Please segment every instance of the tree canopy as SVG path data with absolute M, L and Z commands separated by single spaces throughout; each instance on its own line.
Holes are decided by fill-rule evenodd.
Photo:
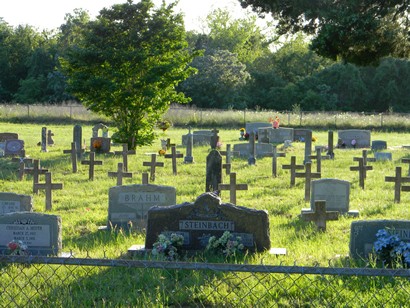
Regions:
M 184 95 L 176 91 L 175 87 L 195 71 L 189 65 L 195 55 L 188 51 L 183 20 L 181 14 L 174 14 L 174 4 L 167 5 L 163 3 L 159 8 L 154 8 L 153 1 L 145 0 L 135 4 L 130 0 L 123 4 L 114 5 L 110 8 L 101 10 L 96 20 L 87 23 L 81 37 L 66 53 L 62 62 L 64 70 L 68 75 L 69 89 L 81 102 L 91 110 L 105 115 L 111 118 L 119 130 L 113 138 L 118 142 L 128 143 L 129 148 L 134 149 L 137 145 L 150 144 L 155 137 L 153 129 L 172 102 L 183 103 L 189 101 Z
M 365 65 L 378 63 L 380 59 L 387 56 L 399 57 L 410 57 L 410 22 L 409 18 L 410 2 L 406 0 L 339 0 L 335 1 L 325 0 L 312 1 L 308 0 L 301 1 L 295 0 L 238 0 L 244 8 L 250 6 L 261 15 L 269 13 L 278 21 L 278 32 L 283 33 L 294 33 L 301 31 L 313 35 L 311 48 L 319 54 L 334 60 L 338 59 L 359 65 Z

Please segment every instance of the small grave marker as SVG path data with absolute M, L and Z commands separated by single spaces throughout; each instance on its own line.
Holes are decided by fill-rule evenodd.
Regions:
M 61 218 L 55 215 L 51 215 L 29 212 L 16 212 L 14 213 L 10 213 L 0 216 L 0 254 L 7 254 L 7 244 L 13 240 L 19 240 L 28 246 L 27 253 L 34 256 L 39 255 L 43 256 L 54 255 L 59 255 L 62 248 L 62 233 Z
M 301 214 L 302 218 L 306 221 L 314 221 L 317 227 L 320 231 L 326 231 L 326 222 L 329 220 L 338 220 L 339 216 L 339 212 L 335 211 L 326 211 L 326 201 L 321 200 L 317 200 L 316 202 L 315 200 L 315 210 L 312 212 L 305 212 Z
M 249 135 L 249 151 L 248 164 L 251 165 L 255 165 L 256 163 L 256 146 L 255 139 L 256 141 L 256 136 L 254 132 L 251 132 Z
M 118 163 L 117 168 L 117 172 L 108 172 L 108 176 L 111 177 L 116 177 L 117 179 L 117 186 L 121 186 L 123 182 L 123 178 L 132 178 L 132 173 L 126 172 L 125 171 L 123 165 L 123 163 Z
M 52 208 L 52 190 L 59 190 L 63 189 L 63 184 L 61 183 L 52 183 L 51 177 L 51 173 L 46 171 L 45 176 L 45 183 L 40 183 L 34 184 L 36 190 L 37 189 L 43 189 L 45 190 L 46 198 L 46 210 L 51 210 Z
M 316 160 L 316 172 L 321 173 L 321 163 L 322 159 L 328 159 L 332 158 L 328 155 L 324 156 L 322 156 L 321 152 L 321 148 L 316 148 L 316 155 L 310 155 L 309 158 L 312 159 Z
M 149 184 L 149 180 L 148 182 L 149 179 L 148 174 L 147 172 L 143 172 L 142 175 L 142 184 L 145 185 Z
M 171 143 L 171 139 L 169 138 L 167 138 L 166 143 L 166 148 L 167 150 L 171 148 L 176 146 L 176 145 L 175 143 Z
M 375 152 L 374 155 L 375 160 L 378 161 L 391 161 L 392 159 L 392 153 L 388 152 Z
M 277 152 L 277 146 L 273 146 L 272 151 L 272 152 L 267 154 L 266 156 L 268 157 L 272 157 L 272 176 L 275 177 L 277 176 L 277 158 L 280 157 L 286 157 L 286 153 L 284 152 Z
M 289 170 L 290 170 L 290 187 L 292 187 L 295 185 L 296 171 L 297 170 L 302 170 L 306 167 L 303 165 L 296 165 L 296 156 L 291 156 L 291 161 L 290 165 L 282 165 L 282 169 Z
M 73 141 L 76 145 L 77 155 L 77 159 L 81 160 L 84 150 L 82 146 L 82 126 L 78 125 L 75 125 L 73 129 Z
M 49 171 L 46 169 L 41 168 L 39 159 L 36 160 L 35 161 L 34 159 L 33 168 L 28 169 L 27 172 L 33 176 L 33 193 L 39 194 L 38 193 L 38 189 L 35 185 L 39 183 L 39 178 L 41 174 L 44 174 Z
M 186 152 L 186 154 L 184 158 L 184 163 L 192 163 L 194 162 L 193 153 L 193 135 L 191 132 L 191 128 L 189 128 L 189 131 L 187 135 Z
M 152 155 L 151 153 L 151 161 L 149 162 L 143 162 L 143 166 L 149 166 L 150 168 L 150 179 L 153 183 L 155 181 L 155 177 L 156 167 L 164 167 L 164 163 L 162 162 L 157 162 L 156 160 L 157 156 L 154 152 Z
M 218 131 L 215 127 L 212 131 L 211 143 L 210 146 L 211 144 L 211 149 L 216 149 L 217 145 L 217 144 L 219 141 L 219 135 L 218 137 L 219 129 Z
M 18 178 L 21 182 L 24 178 L 25 172 L 29 170 L 30 169 L 26 168 L 26 163 L 30 163 L 30 165 L 33 161 L 33 159 L 29 158 L 24 158 L 14 157 L 13 159 L 12 157 L 12 162 L 19 162 L 18 177 Z
M 305 165 L 305 172 L 296 172 L 294 177 L 305 178 L 305 201 L 309 201 L 310 197 L 311 185 L 312 178 L 320 178 L 321 176 L 321 174 L 319 173 L 315 173 L 311 172 L 311 162 L 307 162 Z
M 328 131 L 328 150 L 327 155 L 331 158 L 329 159 L 334 159 L 334 135 L 333 131 Z
M 207 157 L 206 162 L 206 189 L 205 187 L 206 192 L 218 192 L 219 186 L 222 182 L 222 157 L 218 150 L 211 150 Z
M 374 140 L 373 142 L 372 140 L 372 143 L 371 147 L 372 151 L 378 151 L 387 149 L 387 142 L 382 140 Z
M 46 127 L 42 127 L 41 144 L 41 152 L 48 152 L 47 147 L 47 129 Z
M 89 167 L 89 180 L 93 181 L 94 179 L 94 170 L 96 165 L 103 165 L 103 162 L 100 160 L 95 160 L 95 152 L 90 152 L 90 159 L 88 160 L 84 160 L 80 163 L 83 165 L 88 165 Z
M 123 161 L 123 169 L 126 173 L 128 170 L 128 155 L 136 154 L 136 151 L 134 150 L 128 150 L 128 144 L 124 143 L 123 145 L 122 143 L 122 151 L 115 151 L 114 154 L 117 155 L 122 155 Z
M 230 183 L 228 184 L 219 184 L 218 188 L 220 191 L 223 190 L 229 190 L 230 192 L 230 203 L 235 204 L 236 204 L 236 191 L 239 190 L 248 190 L 248 185 L 246 184 L 237 184 L 236 181 L 236 173 L 230 173 Z
M 14 140 L 6 140 L 5 143 L 4 152 L 4 156 L 16 156 L 25 157 L 24 142 L 25 141 L 21 140 L 16 139 Z
M 172 146 L 171 150 L 171 154 L 165 154 L 164 158 L 171 158 L 172 160 L 172 164 L 173 174 L 176 175 L 177 175 L 177 163 L 176 159 L 179 158 L 183 158 L 183 154 L 179 153 L 176 152 L 176 147 L 174 146 Z
M 47 145 L 49 146 L 53 146 L 54 144 L 54 142 L 53 138 L 54 134 L 51 130 L 48 130 L 47 135 Z
M 360 163 L 359 164 L 358 166 L 351 166 L 350 169 L 352 171 L 359 171 L 359 184 L 362 189 L 364 189 L 365 182 L 366 176 L 366 172 L 369 170 L 373 170 L 373 168 L 372 166 L 368 166 L 364 164 L 364 158 L 359 158 L 356 160 Z
M 402 183 L 409 183 L 410 181 L 410 177 L 402 177 L 402 168 L 398 166 L 396 168 L 396 172 L 394 177 L 388 176 L 385 177 L 385 182 L 393 182 L 395 183 L 394 202 L 396 203 L 400 203 L 401 195 L 401 191 L 410 191 L 410 186 L 402 186 Z
M 367 150 L 362 150 L 362 157 L 357 157 L 353 157 L 353 161 L 358 161 L 362 158 L 363 158 L 363 163 L 366 167 L 368 164 L 368 162 L 374 162 L 377 160 L 374 158 L 370 158 L 367 156 L 368 152 Z M 364 175 L 364 178 L 366 178 L 366 172 Z

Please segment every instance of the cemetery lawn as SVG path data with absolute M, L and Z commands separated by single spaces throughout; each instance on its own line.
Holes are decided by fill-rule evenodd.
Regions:
M 363 266 L 365 262 L 349 260 L 350 225 L 353 220 L 386 219 L 410 219 L 410 194 L 402 191 L 400 203 L 394 203 L 394 183 L 385 182 L 385 176 L 394 176 L 396 166 L 402 166 L 403 174 L 407 174 L 408 166 L 400 162 L 402 158 L 410 158 L 410 150 L 401 147 L 408 144 L 410 134 L 372 131 L 370 140 L 385 140 L 393 157 L 392 161 L 370 163 L 373 167 L 373 171 L 368 171 L 364 189 L 360 188 L 358 171 L 350 171 L 350 166 L 357 166 L 352 157 L 362 156 L 362 149 L 335 149 L 335 160 L 322 160 L 322 178 L 334 178 L 351 182 L 350 209 L 360 211 L 359 218 L 340 217 L 339 221 L 327 221 L 327 232 L 318 232 L 315 223 L 302 221 L 299 216 L 302 208 L 307 208 L 311 205 L 304 200 L 304 179 L 297 178 L 295 186 L 291 188 L 289 171 L 281 169 L 283 164 L 289 164 L 291 156 L 296 156 L 297 163 L 302 164 L 304 157 L 304 144 L 295 142 L 286 151 L 286 157 L 278 159 L 278 174 L 276 178 L 272 177 L 271 158 L 257 159 L 255 166 L 248 165 L 247 159 L 233 158 L 231 172 L 236 172 L 238 184 L 248 184 L 248 190 L 237 191 L 237 205 L 269 211 L 271 247 L 286 248 L 287 256 L 271 256 L 268 252 L 237 259 L 238 263 L 282 265 Z M 116 178 L 107 177 L 108 172 L 117 171 L 117 164 L 122 161 L 121 155 L 97 154 L 96 158 L 103 161 L 103 165 L 95 167 L 94 181 L 88 180 L 88 166 L 78 164 L 78 173 L 72 173 L 70 155 L 62 152 L 70 148 L 73 136 L 73 125 L 54 125 L 46 127 L 54 133 L 55 146 L 48 147 L 48 152 L 41 152 L 40 142 L 42 125 L 26 124 L 13 124 L 2 122 L 0 126 L 0 132 L 16 132 L 25 143 L 26 155 L 34 159 L 40 159 L 41 167 L 48 168 L 55 183 L 63 183 L 63 189 L 54 191 L 52 209 L 46 213 L 62 216 L 63 252 L 73 252 L 74 257 L 109 258 L 124 258 L 129 247 L 136 244 L 144 245 L 145 234 L 137 232 L 126 232 L 122 230 L 100 231 L 99 227 L 107 225 L 108 197 L 109 188 L 116 185 Z M 157 160 L 166 164 L 163 168 L 157 168 L 155 184 L 176 187 L 177 203 L 192 202 L 205 191 L 206 156 L 210 153 L 208 145 L 193 148 L 194 164 L 183 164 L 183 159 L 178 159 L 178 175 L 173 175 L 171 160 L 159 156 Z M 98 297 L 105 293 L 108 298 L 114 299 L 126 293 L 132 303 L 136 295 L 127 289 L 127 281 L 133 278 L 124 274 L 126 270 L 116 268 L 109 271 L 109 277 L 104 275 L 105 269 L 93 269 L 96 279 L 108 280 L 106 290 L 95 290 L 96 294 L 81 293 L 84 298 L 74 299 L 68 295 L 60 300 L 63 305 L 70 306 L 79 303 L 96 303 Z M 33 207 L 35 212 L 45 212 L 45 195 L 42 190 L 36 196 L 32 191 L 32 175 L 26 175 L 22 181 L 18 180 L 18 163 L 11 162 L 10 158 L 1 157 L 0 162 L 1 191 L 33 195 Z M 151 146 L 137 147 L 137 154 L 128 156 L 128 172 L 133 172 L 133 178 L 123 178 L 123 185 L 141 184 L 142 172 L 149 172 L 149 167 L 144 167 L 142 162 L 150 160 L 149 153 L 157 153 L 161 146 L 159 137 Z M 170 138 L 180 152 L 185 155 L 185 148 L 181 146 L 181 136 L 187 133 L 187 129 L 171 128 L 164 133 L 157 131 L 163 139 Z M 227 144 L 241 143 L 238 128 L 221 130 L 219 135 L 223 144 L 222 151 Z M 88 151 L 92 132 L 92 125 L 82 125 L 82 135 Z M 327 145 L 327 131 L 312 131 L 317 140 L 313 145 Z M 147 285 L 160 278 L 146 270 L 141 280 Z M 221 191 L 222 202 L 229 202 L 229 191 Z M 192 284 L 201 283 L 201 277 L 192 272 Z M 195 289 L 191 289 L 180 302 L 189 301 Z M 206 262 L 225 262 L 223 258 L 211 258 Z M 143 295 L 149 298 L 157 296 L 152 290 Z M 310 279 L 301 279 L 300 284 L 310 285 Z M 357 278 L 353 285 L 360 286 L 362 282 Z M 109 287 L 117 283 L 113 295 Z M 113 146 L 112 150 L 121 151 L 121 146 Z M 224 170 L 223 183 L 229 182 Z M 200 261 L 207 257 L 200 256 L 192 261 Z M 312 171 L 316 170 L 316 164 L 313 160 Z M 282 144 L 278 144 L 278 151 L 282 152 Z M 262 287 L 253 292 L 265 292 Z M 285 305 L 294 302 L 283 299 Z M 368 156 L 374 157 L 369 148 Z M 333 139 L 337 142 L 337 130 Z M 362 292 L 372 292 L 367 289 Z M 169 276 L 174 272 L 168 271 Z

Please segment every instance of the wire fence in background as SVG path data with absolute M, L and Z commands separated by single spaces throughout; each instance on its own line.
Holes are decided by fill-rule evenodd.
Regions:
M 173 105 L 163 117 L 169 120 L 176 126 L 203 126 L 210 127 L 217 126 L 232 127 L 245 126 L 245 123 L 252 122 L 268 122 L 270 118 L 279 117 L 281 121 L 282 126 L 292 127 L 333 128 L 369 128 L 410 129 L 410 114 L 398 113 L 371 113 L 349 112 L 317 112 L 295 111 L 251 110 L 233 110 L 205 109 L 177 106 Z M 57 120 L 75 122 L 75 121 L 98 122 L 109 122 L 110 119 L 87 110 L 82 104 L 38 105 L 1 104 L 0 107 L 0 118 L 4 120 L 18 121 L 31 120 Z
M 125 259 L 108 259 L 76 258 L 71 255 L 69 258 L 30 256 L 0 256 L 0 307 L 170 307 L 352 307 L 405 307 L 410 299 L 410 270 L 404 269 L 303 266 L 261 265 L 221 263 L 196 263 Z

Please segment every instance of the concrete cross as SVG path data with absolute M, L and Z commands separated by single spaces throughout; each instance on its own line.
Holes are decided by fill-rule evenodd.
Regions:
M 63 153 L 66 154 L 71 154 L 72 170 L 73 173 L 77 173 L 77 158 L 78 152 L 76 147 L 76 143 L 74 142 L 72 142 L 71 145 L 71 149 L 69 150 L 63 150 Z
M 167 138 L 166 142 L 166 146 L 167 150 L 171 148 L 176 146 L 176 144 L 171 143 L 171 142 L 170 138 Z
M 239 190 L 248 190 L 248 185 L 246 184 L 237 184 L 236 181 L 236 173 L 230 173 L 230 183 L 228 184 L 219 184 L 218 187 L 219 190 L 229 190 L 230 192 L 230 203 L 235 204 L 236 204 L 236 191 Z
M 400 203 L 400 199 L 401 191 L 410 191 L 410 186 L 402 186 L 402 183 L 406 183 L 410 182 L 410 177 L 402 177 L 402 168 L 398 166 L 397 168 L 396 166 L 396 172 L 394 177 L 388 176 L 385 177 L 385 182 L 394 182 L 395 184 L 394 202 L 396 203 Z
M 117 186 L 121 186 L 123 182 L 123 178 L 132 178 L 132 173 L 125 172 L 125 171 L 123 167 L 123 163 L 118 163 L 117 170 L 117 172 L 108 172 L 108 176 L 111 177 L 117 177 Z
M 39 190 L 40 189 L 44 189 L 46 194 L 46 210 L 51 210 L 52 208 L 52 190 L 59 190 L 63 189 L 63 184 L 61 183 L 52 183 L 51 177 L 51 173 L 46 171 L 45 176 L 45 183 L 38 183 L 33 185 L 35 185 L 35 189 Z
M 177 175 L 177 164 L 176 159 L 179 158 L 183 158 L 183 154 L 179 153 L 177 155 L 176 151 L 176 147 L 174 146 L 172 146 L 171 150 L 171 154 L 165 154 L 164 158 L 171 158 L 172 160 L 172 164 L 173 174 L 176 175 Z
M 33 178 L 33 193 L 34 193 L 38 194 L 38 190 L 35 185 L 35 184 L 39 183 L 39 176 L 42 174 L 44 174 L 49 171 L 46 169 L 41 168 L 40 164 L 40 160 L 34 160 L 33 167 L 34 168 L 30 168 L 28 171 L 29 174 L 32 174 Z
M 321 152 L 321 148 L 316 148 L 316 155 L 310 155 L 309 158 L 312 159 L 316 160 L 316 172 L 321 173 L 321 163 L 322 159 L 331 159 L 331 156 L 328 155 L 322 156 Z
M 226 150 L 224 151 L 219 151 L 220 154 L 226 158 L 226 163 L 222 165 L 222 168 L 226 170 L 226 175 L 229 175 L 231 172 L 232 163 L 231 165 L 231 159 L 234 154 L 239 154 L 239 152 L 237 151 L 232 151 L 231 148 L 231 144 L 226 144 Z
M 368 162 L 374 162 L 377 160 L 374 158 L 368 158 L 367 155 L 367 150 L 363 150 L 362 153 L 362 157 L 353 157 L 353 161 L 358 161 L 362 158 L 363 158 L 363 162 L 364 166 L 367 166 Z M 364 180 L 366 177 L 366 173 L 364 173 Z
M 93 180 L 94 178 L 94 166 L 97 165 L 103 165 L 103 162 L 101 161 L 95 160 L 95 152 L 90 152 L 90 159 L 88 160 L 84 160 L 80 163 L 83 165 L 89 165 L 89 180 Z
M 373 170 L 373 168 L 374 167 L 365 165 L 363 156 L 362 158 L 358 158 L 357 160 L 359 163 L 359 165 L 357 166 L 351 166 L 350 169 L 352 171 L 359 171 L 359 183 L 361 188 L 364 189 L 364 185 L 366 177 L 366 172 L 369 170 Z
M 275 177 L 277 176 L 277 158 L 280 157 L 286 157 L 286 153 L 284 152 L 277 152 L 277 147 L 275 146 L 273 146 L 273 151 L 270 153 L 265 153 L 264 156 L 268 157 L 272 157 L 272 176 Z
M 334 159 L 334 136 L 333 131 L 328 131 L 328 147 L 327 156 L 331 157 L 330 158 L 330 159 Z
M 117 155 L 122 155 L 123 161 L 123 169 L 126 173 L 128 170 L 128 155 L 136 154 L 136 151 L 134 150 L 128 150 L 128 144 L 124 143 L 123 145 L 122 143 L 122 151 L 114 151 L 114 154 Z
M 295 177 L 305 178 L 305 201 L 309 201 L 310 200 L 311 182 L 312 178 L 321 178 L 321 174 L 319 173 L 312 173 L 311 170 L 311 162 L 307 162 L 305 165 L 305 172 L 297 172 L 295 173 Z
M 317 227 L 320 231 L 326 231 L 326 222 L 329 220 L 338 220 L 339 216 L 339 212 L 337 211 L 326 211 L 326 201 L 322 200 L 317 200 L 319 201 L 315 201 L 315 208 L 314 212 L 305 212 L 301 214 L 303 220 L 308 221 L 314 221 Z
M 296 156 L 292 156 L 290 165 L 282 165 L 282 169 L 286 169 L 290 170 L 290 185 L 292 188 L 295 184 L 295 178 L 296 170 L 302 170 L 306 167 L 303 165 L 296 165 Z
M 157 162 L 156 159 L 157 154 L 151 154 L 151 162 L 143 162 L 143 166 L 150 166 L 150 179 L 152 182 L 155 181 L 155 171 L 156 167 L 164 167 L 164 163 L 162 162 Z

